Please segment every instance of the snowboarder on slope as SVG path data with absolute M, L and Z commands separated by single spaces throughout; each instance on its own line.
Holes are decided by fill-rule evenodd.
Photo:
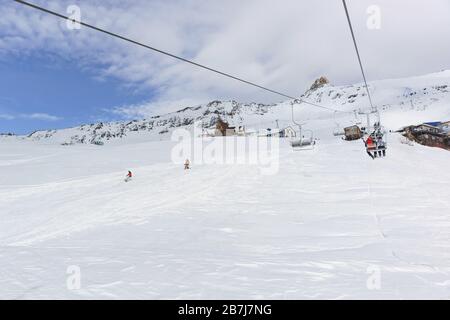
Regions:
M 184 170 L 186 170 L 190 169 L 190 163 L 189 159 L 186 159 L 185 163 L 184 164 Z
M 133 175 L 132 174 L 131 170 L 130 172 L 129 170 L 126 176 L 125 181 L 126 182 L 127 182 L 131 180 Z

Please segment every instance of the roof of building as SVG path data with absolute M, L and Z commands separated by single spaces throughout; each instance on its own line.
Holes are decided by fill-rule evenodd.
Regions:
M 432 125 L 428 123 L 424 123 L 419 125 L 413 126 L 413 128 L 426 127 L 438 130 L 440 130 L 440 127 L 437 125 Z
M 433 127 L 437 127 L 441 125 L 443 123 L 441 122 L 438 121 L 434 122 L 429 122 L 423 123 L 423 125 L 427 125 Z

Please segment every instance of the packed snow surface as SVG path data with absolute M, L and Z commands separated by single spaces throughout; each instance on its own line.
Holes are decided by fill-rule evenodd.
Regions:
M 195 165 L 187 172 L 169 160 L 174 143 L 169 141 L 115 145 L 101 147 L 84 145 L 69 147 L 6 139 L 0 142 L 0 273 L 0 299 L 55 298 L 140 298 L 144 299 L 255 298 L 282 299 L 305 298 L 344 299 L 361 298 L 450 298 L 450 153 L 446 150 L 400 144 L 398 135 L 391 134 L 387 158 L 372 160 L 366 155 L 361 141 L 346 142 L 334 137 L 320 141 L 314 150 L 293 152 L 285 141 L 280 144 L 279 173 L 265 176 L 256 165 Z M 77 266 L 81 272 L 81 288 L 76 290 L 68 290 L 69 266 Z M 123 178 L 128 168 L 136 174 L 132 182 L 124 183 Z

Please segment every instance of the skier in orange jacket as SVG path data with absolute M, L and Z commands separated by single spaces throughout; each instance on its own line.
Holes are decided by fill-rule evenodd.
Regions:
M 126 174 L 125 182 L 127 182 L 131 180 L 133 175 L 131 171 L 128 171 L 127 176 Z

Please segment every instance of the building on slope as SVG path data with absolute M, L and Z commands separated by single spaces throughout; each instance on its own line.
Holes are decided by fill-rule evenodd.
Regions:
M 363 135 L 363 133 L 360 128 L 356 125 L 352 125 L 354 126 L 351 126 L 344 128 L 345 140 L 350 141 L 361 139 Z
M 403 128 L 399 130 L 403 135 L 409 139 L 418 143 L 426 146 L 444 148 L 442 149 L 450 150 L 450 131 L 448 130 L 450 121 L 445 122 L 429 122 L 418 125 L 408 126 Z
M 216 123 L 215 136 L 230 136 L 235 135 L 235 127 L 230 127 L 228 123 L 224 121 L 219 117 Z

